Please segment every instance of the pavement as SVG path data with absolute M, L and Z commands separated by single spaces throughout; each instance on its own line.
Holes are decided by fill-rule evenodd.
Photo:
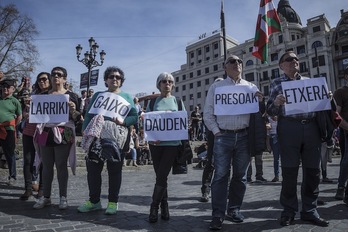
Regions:
M 82 204 L 88 199 L 88 187 L 86 179 L 86 172 L 84 167 L 79 167 L 76 175 L 69 175 L 68 198 L 69 208 L 65 210 L 58 210 L 59 197 L 56 176 L 53 183 L 52 198 L 53 205 L 37 210 L 32 208 L 36 200 L 33 196 L 27 201 L 18 200 L 23 191 L 24 182 L 20 169 L 16 186 L 8 187 L 4 181 L 8 171 L 0 168 L 0 231 L 4 232 L 11 231 L 45 231 L 49 232 L 68 231 L 143 231 L 194 232 L 209 231 L 209 224 L 211 220 L 211 202 L 205 203 L 199 203 L 202 171 L 193 167 L 197 164 L 193 163 L 189 167 L 188 174 L 178 175 L 169 174 L 168 181 L 170 221 L 164 221 L 160 219 L 157 223 L 149 224 L 148 217 L 155 176 L 152 166 L 126 167 L 123 171 L 123 178 L 120 195 L 118 214 L 110 216 L 104 215 L 107 202 L 107 194 L 108 184 L 106 171 L 103 171 L 102 200 L 103 210 L 83 214 L 77 212 L 77 207 Z M 332 163 L 328 163 L 328 177 L 333 179 L 334 183 L 320 183 L 320 198 L 327 204 L 317 207 L 321 217 L 330 221 L 329 227 L 321 228 L 300 220 L 298 212 L 295 219 L 295 224 L 287 227 L 280 227 L 279 222 L 281 208 L 279 201 L 281 182 L 273 183 L 269 181 L 273 178 L 273 162 L 268 158 L 264 163 L 264 177 L 270 182 L 248 184 L 244 201 L 241 211 L 245 217 L 244 223 L 235 223 L 225 220 L 221 231 L 245 231 L 249 232 L 258 231 L 348 231 L 348 208 L 343 202 L 334 199 L 337 186 L 337 179 L 339 171 L 339 157 L 335 157 Z M 299 196 L 302 176 L 300 171 L 298 189 Z

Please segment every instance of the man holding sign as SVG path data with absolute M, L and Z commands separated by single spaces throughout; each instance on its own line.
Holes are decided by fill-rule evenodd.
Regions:
M 330 223 L 320 217 L 317 211 L 318 187 L 320 180 L 320 156 L 321 138 L 318 125 L 315 119 L 316 113 L 313 108 L 301 106 L 303 104 L 310 107 L 317 100 L 324 103 L 328 101 L 324 88 L 318 87 L 317 89 L 313 84 L 303 88 L 305 82 L 308 83 L 309 78 L 303 77 L 299 74 L 299 59 L 293 51 L 289 51 L 282 55 L 279 61 L 279 67 L 283 70 L 284 74 L 272 82 L 270 88 L 270 97 L 267 106 L 267 113 L 271 116 L 278 116 L 278 136 L 279 140 L 282 172 L 282 187 L 280 197 L 280 202 L 283 207 L 280 222 L 281 226 L 287 226 L 293 223 L 295 215 L 298 210 L 297 187 L 297 179 L 300 162 L 302 162 L 303 176 L 303 180 L 301 188 L 302 207 L 301 214 L 301 219 L 312 223 L 319 226 L 326 227 Z M 296 86 L 290 85 L 303 84 Z
M 211 185 L 213 217 L 210 227 L 211 230 L 220 230 L 225 217 L 228 181 L 232 160 L 233 175 L 231 180 L 228 199 L 229 199 L 227 216 L 234 222 L 243 222 L 244 218 L 240 211 L 246 189 L 246 174 L 250 161 L 250 156 L 248 134 L 248 130 L 250 117 L 250 113 L 254 113 L 259 111 L 259 105 L 258 101 L 262 101 L 263 96 L 254 84 L 242 79 L 242 60 L 238 57 L 234 55 L 230 55 L 225 62 L 224 67 L 228 77 L 221 81 L 213 83 L 209 89 L 204 108 L 204 121 L 207 127 L 215 135 L 213 152 L 214 172 L 214 177 Z

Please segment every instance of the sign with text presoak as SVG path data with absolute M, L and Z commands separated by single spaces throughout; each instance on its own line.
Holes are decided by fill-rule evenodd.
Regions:
M 163 141 L 184 140 L 188 140 L 188 119 L 186 111 L 173 111 L 175 112 L 167 111 L 154 111 L 152 112 L 144 113 L 144 125 L 143 123 L 144 129 L 145 137 L 147 141 Z
M 331 108 L 329 93 L 325 77 L 321 77 L 317 78 L 314 78 L 302 80 L 291 81 L 281 82 L 284 96 L 286 101 L 285 106 L 285 114 L 288 115 L 303 113 L 313 112 L 325 110 L 330 110 Z
M 69 98 L 69 94 L 51 94 L 49 95 L 32 95 L 31 97 L 32 99 L 30 104 L 29 119 L 29 123 L 54 123 L 69 122 L 69 104 L 68 106 Z
M 215 88 L 214 103 L 214 115 L 238 115 L 245 114 L 254 113 L 259 111 L 258 97 L 256 95 L 257 88 L 255 86 L 241 85 L 237 85 L 233 86 L 224 86 Z
M 122 97 L 117 94 L 108 92 L 101 92 L 103 93 L 99 93 L 94 102 L 91 102 L 91 107 L 88 113 L 101 115 L 113 118 L 118 118 L 121 122 L 125 119 L 132 107 L 130 103 Z

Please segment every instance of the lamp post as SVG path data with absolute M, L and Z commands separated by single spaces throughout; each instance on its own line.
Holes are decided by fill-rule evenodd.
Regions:
M 80 59 L 81 52 L 83 48 L 82 47 L 79 43 L 76 47 L 77 60 L 82 63 L 87 67 L 88 71 L 87 91 L 88 94 L 90 86 L 91 71 L 94 67 L 101 66 L 102 66 L 106 55 L 105 51 L 103 49 L 100 53 L 100 63 L 95 59 L 98 51 L 99 45 L 97 45 L 96 41 L 95 41 L 92 36 L 88 41 L 89 43 L 89 51 L 87 51 L 84 53 L 84 57 Z

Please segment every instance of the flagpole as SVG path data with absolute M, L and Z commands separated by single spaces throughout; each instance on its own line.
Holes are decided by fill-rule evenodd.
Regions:
M 227 54 L 226 36 L 225 25 L 224 8 L 223 0 L 221 0 L 221 13 L 220 17 L 221 23 L 221 28 L 223 35 L 223 44 L 224 56 L 224 60 L 226 60 Z

